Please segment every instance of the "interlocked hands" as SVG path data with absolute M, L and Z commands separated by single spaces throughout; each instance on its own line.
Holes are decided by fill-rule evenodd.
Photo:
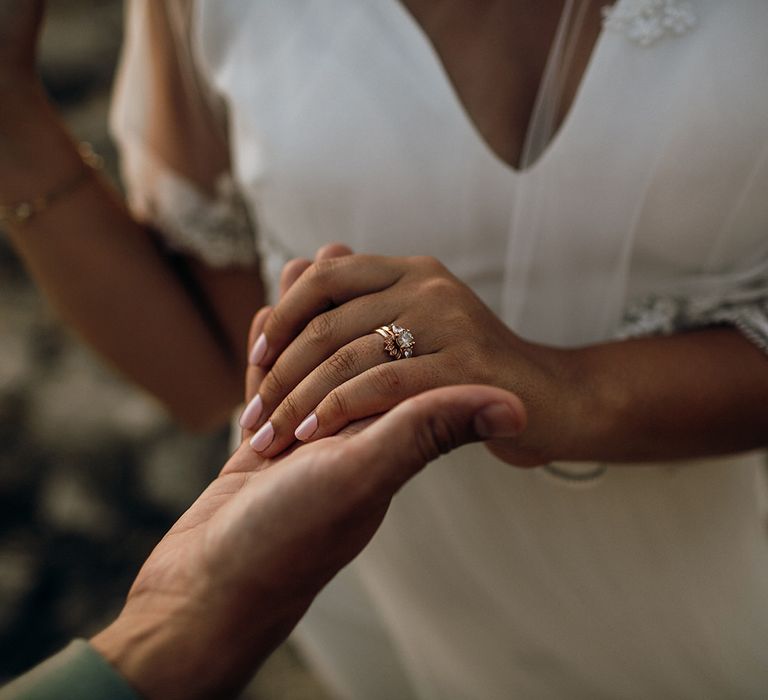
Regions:
M 552 459 L 548 437 L 567 424 L 572 405 L 565 399 L 569 380 L 557 350 L 526 343 L 507 328 L 475 294 L 435 259 L 427 257 L 398 258 L 355 254 L 336 249 L 336 255 L 314 261 L 291 261 L 284 272 L 286 293 L 274 309 L 265 308 L 257 315 L 252 334 L 251 362 L 259 368 L 258 379 L 250 382 L 249 404 L 240 421 L 244 429 L 255 432 L 250 445 L 267 458 L 279 454 L 297 440 L 306 442 L 333 435 L 351 422 L 384 413 L 406 399 L 433 388 L 466 384 L 493 385 L 518 394 L 527 410 L 520 413 L 538 420 L 520 423 L 516 437 L 488 445 L 503 460 L 518 466 L 533 466 Z M 390 324 L 409 330 L 415 341 L 413 357 L 393 361 L 387 351 L 386 340 L 374 330 Z

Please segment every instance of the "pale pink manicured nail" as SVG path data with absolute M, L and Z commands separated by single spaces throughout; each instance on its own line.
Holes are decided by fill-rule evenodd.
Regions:
M 272 442 L 274 438 L 274 429 L 270 420 L 263 425 L 250 440 L 250 444 L 253 450 L 257 452 L 260 452 L 267 448 Z
M 257 394 L 249 403 L 241 414 L 239 421 L 240 426 L 244 429 L 250 429 L 256 424 L 263 410 L 263 403 L 261 397 Z
M 263 332 L 258 338 L 251 351 L 249 357 L 249 362 L 254 365 L 258 365 L 265 356 L 267 349 L 267 340 L 265 335 Z
M 305 418 L 297 428 L 295 432 L 295 436 L 298 440 L 305 441 L 311 437 L 316 432 L 318 425 L 318 420 L 316 414 L 314 412 Z

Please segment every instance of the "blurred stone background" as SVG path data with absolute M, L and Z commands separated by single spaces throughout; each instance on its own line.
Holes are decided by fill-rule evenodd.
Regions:
M 73 637 L 88 637 L 115 617 L 137 570 L 159 538 L 212 478 L 227 456 L 227 432 L 205 437 L 186 435 L 173 425 L 156 404 L 118 378 L 63 328 L 37 293 L 2 235 L 0 235 L 0 534 L 0 685 L 65 645 Z M 78 140 L 88 140 L 105 159 L 108 172 L 117 180 L 115 153 L 107 135 L 106 116 L 112 77 L 121 42 L 122 10 L 121 0 L 51 0 L 41 48 L 41 69 L 47 88 Z M 266 700 L 327 698 L 287 645 L 268 662 L 243 697 Z

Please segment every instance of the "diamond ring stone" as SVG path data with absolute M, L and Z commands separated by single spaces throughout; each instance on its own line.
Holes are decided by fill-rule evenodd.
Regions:
M 387 354 L 394 359 L 401 359 L 413 357 L 415 342 L 414 334 L 408 329 L 397 325 L 393 323 L 388 325 L 377 328 L 374 332 L 380 335 L 385 340 L 384 349 Z

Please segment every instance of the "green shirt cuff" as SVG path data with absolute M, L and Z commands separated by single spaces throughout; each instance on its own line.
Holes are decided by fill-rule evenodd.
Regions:
M 138 696 L 110 664 L 85 640 L 75 640 L 59 653 L 48 659 L 0 690 L 0 700 L 45 700 L 78 698 L 78 700 L 140 700 Z

